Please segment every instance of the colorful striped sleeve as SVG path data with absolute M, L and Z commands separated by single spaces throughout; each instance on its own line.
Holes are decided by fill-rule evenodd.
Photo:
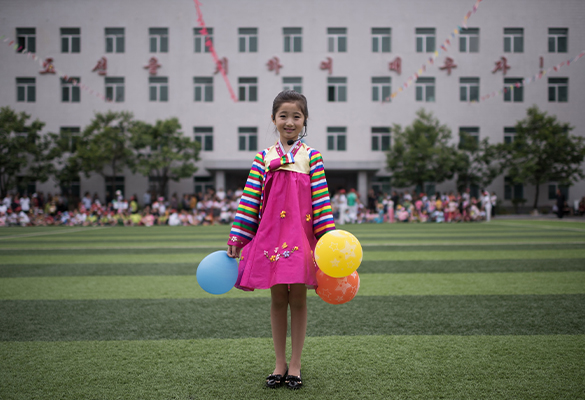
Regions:
M 264 163 L 265 151 L 261 151 L 256 155 L 245 186 L 244 191 L 239 204 L 230 233 L 228 245 L 233 245 L 238 247 L 242 247 L 249 243 L 255 235 L 259 224 L 262 195 L 262 190 L 265 172 L 265 165 Z
M 336 230 L 335 226 L 330 201 L 328 188 L 324 170 L 323 162 L 321 154 L 317 151 L 312 149 L 309 154 L 310 156 L 310 173 L 312 200 L 313 220 L 313 231 L 316 238 L 319 238 L 329 231 Z

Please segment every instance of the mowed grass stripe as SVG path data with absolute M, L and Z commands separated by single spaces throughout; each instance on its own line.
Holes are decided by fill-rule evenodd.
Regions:
M 364 336 L 342 337 L 307 337 L 303 354 L 303 390 L 294 396 L 304 399 L 429 399 L 433 398 L 514 399 L 542 399 L 581 398 L 583 394 L 583 371 L 585 367 L 585 336 L 526 336 Z M 230 340 L 213 340 L 106 341 L 38 343 L 7 343 L 0 347 L 0 356 L 4 361 L 4 368 L 0 369 L 0 397 L 14 399 L 159 399 L 290 399 L 291 393 L 285 389 L 270 391 L 263 387 L 264 377 L 272 371 L 273 351 L 271 339 L 250 338 Z
M 2 320 L 0 327 L 0 341 L 67 341 L 90 340 L 150 340 L 173 339 L 270 337 L 270 298 L 247 298 L 127 300 L 0 301 L 0 313 Z M 411 335 L 585 335 L 585 295 L 475 296 L 359 296 L 344 305 L 332 306 L 315 297 L 308 297 L 308 336 Z
M 479 273 L 405 274 L 364 274 L 360 276 L 361 286 L 357 296 L 470 295 L 578 294 L 585 294 L 585 272 L 572 272 Z M 0 278 L 0 300 L 52 300 L 145 299 L 218 298 L 202 290 L 193 274 L 185 276 L 108 276 Z M 269 290 L 261 290 L 251 293 L 233 289 L 221 297 L 232 298 L 265 297 L 270 295 Z M 312 290 L 309 295 L 315 295 Z

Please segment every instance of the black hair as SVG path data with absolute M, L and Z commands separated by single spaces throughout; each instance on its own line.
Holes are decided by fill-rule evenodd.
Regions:
M 275 115 L 282 104 L 287 103 L 296 103 L 301 110 L 304 116 L 304 130 L 299 137 L 300 140 L 307 135 L 307 120 L 309 115 L 308 112 L 307 100 L 305 96 L 293 90 L 286 90 L 279 93 L 275 98 L 273 102 L 272 113 L 272 117 L 274 121 Z

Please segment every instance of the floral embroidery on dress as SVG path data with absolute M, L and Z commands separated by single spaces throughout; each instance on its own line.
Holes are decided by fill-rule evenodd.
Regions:
M 287 243 L 285 243 L 287 242 L 283 243 L 282 248 L 284 249 L 288 247 Z
M 306 214 L 306 221 L 309 222 L 311 220 L 311 216 L 308 214 Z
M 298 246 L 293 246 L 295 247 L 291 250 L 285 250 L 281 253 L 279 253 L 279 247 L 274 248 L 274 254 L 270 255 L 268 251 L 264 250 L 264 256 L 272 262 L 278 261 L 281 256 L 285 258 L 289 258 L 294 252 L 299 250 Z M 285 249 L 289 247 L 287 243 L 285 242 L 280 246 L 284 249 Z
M 231 236 L 229 240 L 232 242 L 236 243 L 240 243 L 243 244 L 243 243 L 240 239 L 235 236 Z
M 280 216 L 281 218 L 285 218 L 286 216 L 286 211 L 282 210 L 284 211 L 281 211 Z

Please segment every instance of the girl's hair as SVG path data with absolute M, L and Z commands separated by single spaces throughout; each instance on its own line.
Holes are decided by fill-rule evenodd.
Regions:
M 300 134 L 299 139 L 301 139 L 307 135 L 307 120 L 309 115 L 308 112 L 307 100 L 305 96 L 293 90 L 287 90 L 279 93 L 273 101 L 272 114 L 273 121 L 279 108 L 285 103 L 296 103 L 301 110 L 304 116 L 304 131 Z

